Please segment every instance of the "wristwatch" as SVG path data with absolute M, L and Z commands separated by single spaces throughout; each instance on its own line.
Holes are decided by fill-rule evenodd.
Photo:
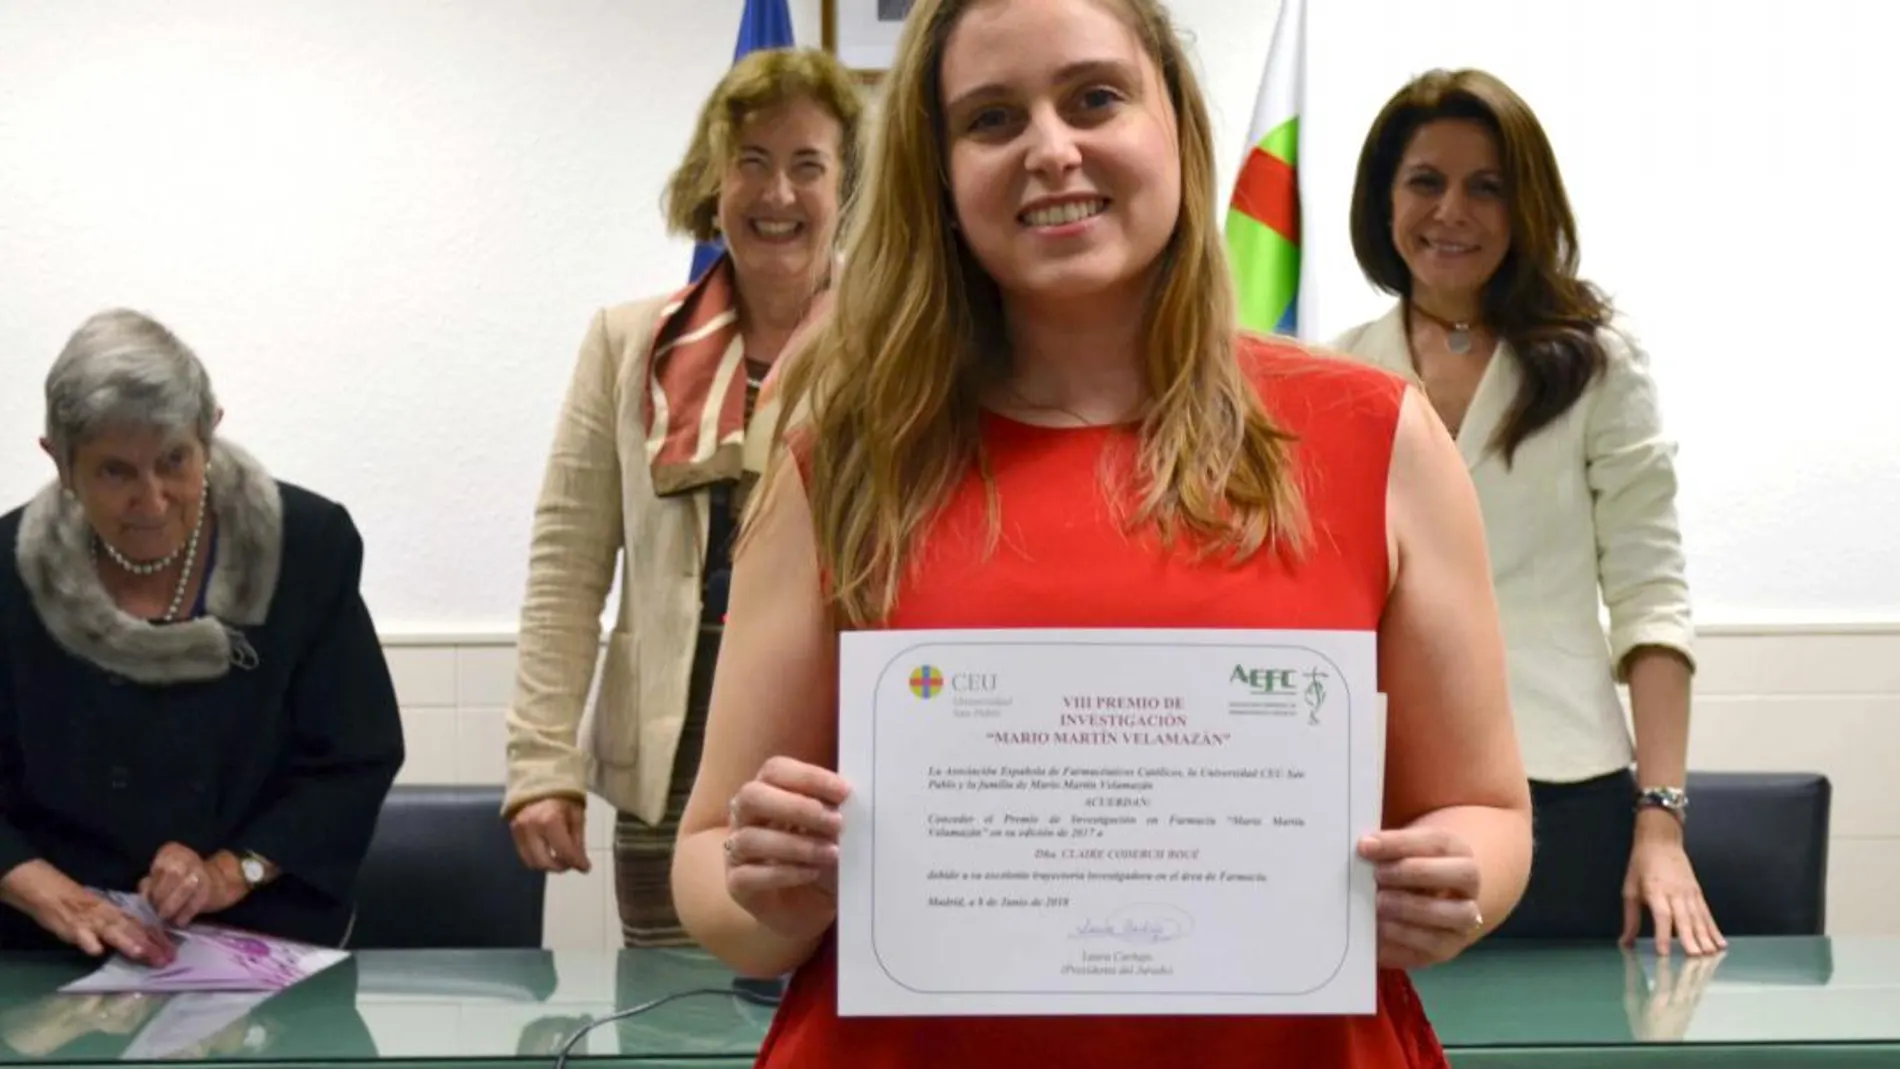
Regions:
M 1665 810 L 1682 822 L 1686 822 L 1686 809 L 1689 803 L 1689 798 L 1685 791 L 1674 787 L 1660 786 L 1645 788 L 1639 791 L 1636 802 L 1636 809 L 1658 808 Z
M 274 866 L 266 859 L 254 852 L 247 851 L 237 854 L 240 874 L 247 888 L 254 891 L 269 881 L 274 876 Z

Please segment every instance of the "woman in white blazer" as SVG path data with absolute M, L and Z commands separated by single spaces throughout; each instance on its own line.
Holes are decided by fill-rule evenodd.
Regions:
M 1689 954 L 1713 953 L 1724 945 L 1682 845 L 1693 631 L 1675 504 L 1674 444 L 1663 432 L 1646 354 L 1597 289 L 1576 276 L 1577 235 L 1554 154 L 1529 106 L 1498 79 L 1479 70 L 1427 72 L 1397 92 L 1374 123 L 1361 153 L 1350 214 L 1354 253 L 1370 282 L 1399 300 L 1386 315 L 1347 331 L 1332 347 L 1412 379 L 1424 390 L 1465 457 L 1481 501 L 1507 647 L 1511 693 L 1536 816 L 1537 852 L 1528 891 L 1498 935 L 1635 940 L 1649 913 L 1659 950 L 1676 938 Z M 1633 740 L 1615 684 L 1628 684 Z

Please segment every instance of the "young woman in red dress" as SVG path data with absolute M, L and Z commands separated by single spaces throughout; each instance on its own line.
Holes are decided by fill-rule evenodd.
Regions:
M 796 418 L 790 448 L 768 472 L 741 544 L 702 761 L 682 823 L 672 878 L 682 922 L 699 943 L 746 976 L 796 974 L 758 1060 L 769 1069 L 1128 1066 L 1424 1067 L 1446 1062 L 1404 970 L 1451 959 L 1508 914 L 1523 889 L 1530 857 L 1529 801 L 1508 707 L 1502 647 L 1476 498 L 1459 454 L 1430 407 L 1394 375 L 1239 331 L 1217 223 L 1210 124 L 1196 78 L 1164 11 L 1152 0 L 920 0 L 905 25 L 832 307 L 785 373 L 781 402 Z M 1362 1017 L 838 1018 L 835 1001 L 836 855 L 847 784 L 835 773 L 837 637 L 843 629 L 984 627 L 1306 628 L 1376 630 L 1388 719 L 1384 822 L 1358 846 L 1379 884 L 1378 1010 Z

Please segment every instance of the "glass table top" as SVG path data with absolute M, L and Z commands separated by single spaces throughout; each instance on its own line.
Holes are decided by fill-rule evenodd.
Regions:
M 56 987 L 89 971 L 89 963 L 62 956 L 0 954 L 0 1064 L 165 1060 L 261 1062 L 550 1060 L 576 1029 L 623 1009 L 685 991 L 700 992 L 590 1030 L 569 1056 L 749 1063 L 771 1019 L 772 1008 L 735 997 L 731 973 L 692 950 L 586 951 L 366 951 L 298 986 L 276 995 L 81 996 L 57 994 Z M 1496 943 L 1475 949 L 1452 964 L 1414 974 L 1421 996 L 1447 1048 L 1627 1046 L 1641 1044 L 1900 1043 L 1900 938 L 1740 939 L 1718 958 L 1695 961 L 1609 947 Z

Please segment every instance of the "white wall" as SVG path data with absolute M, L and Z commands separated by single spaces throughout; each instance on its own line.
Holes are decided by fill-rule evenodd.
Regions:
M 34 448 L 43 372 L 68 332 L 91 310 L 122 302 L 155 312 L 207 358 L 228 410 L 226 428 L 285 476 L 346 500 L 369 539 L 366 592 L 390 633 L 506 633 L 514 624 L 533 497 L 562 387 L 591 309 L 681 283 L 689 248 L 659 232 L 658 196 L 701 98 L 728 63 L 741 0 L 293 0 L 260 5 L 232 0 L 3 0 L 0 28 L 0 444 L 0 503 L 20 501 L 51 472 Z M 1551 128 L 1581 221 L 1586 271 L 1613 290 L 1653 348 L 1670 423 L 1682 438 L 1683 510 L 1702 618 L 1717 623 L 1882 621 L 1900 618 L 1900 442 L 1887 415 L 1900 375 L 1878 338 L 1884 260 L 1900 235 L 1878 187 L 1900 166 L 1881 102 L 1900 98 L 1900 72 L 1874 50 L 1900 28 L 1900 16 L 1870 0 L 1818 0 L 1795 22 L 1680 0 L 1324 0 L 1311 4 L 1305 158 L 1310 330 L 1322 338 L 1383 308 L 1352 265 L 1344 218 L 1358 142 L 1381 101 L 1409 75 L 1434 64 L 1486 65 L 1517 85 Z M 1275 9 L 1254 0 L 1176 0 L 1214 102 L 1224 189 L 1238 163 Z M 818 40 L 818 0 L 794 0 L 800 38 Z

